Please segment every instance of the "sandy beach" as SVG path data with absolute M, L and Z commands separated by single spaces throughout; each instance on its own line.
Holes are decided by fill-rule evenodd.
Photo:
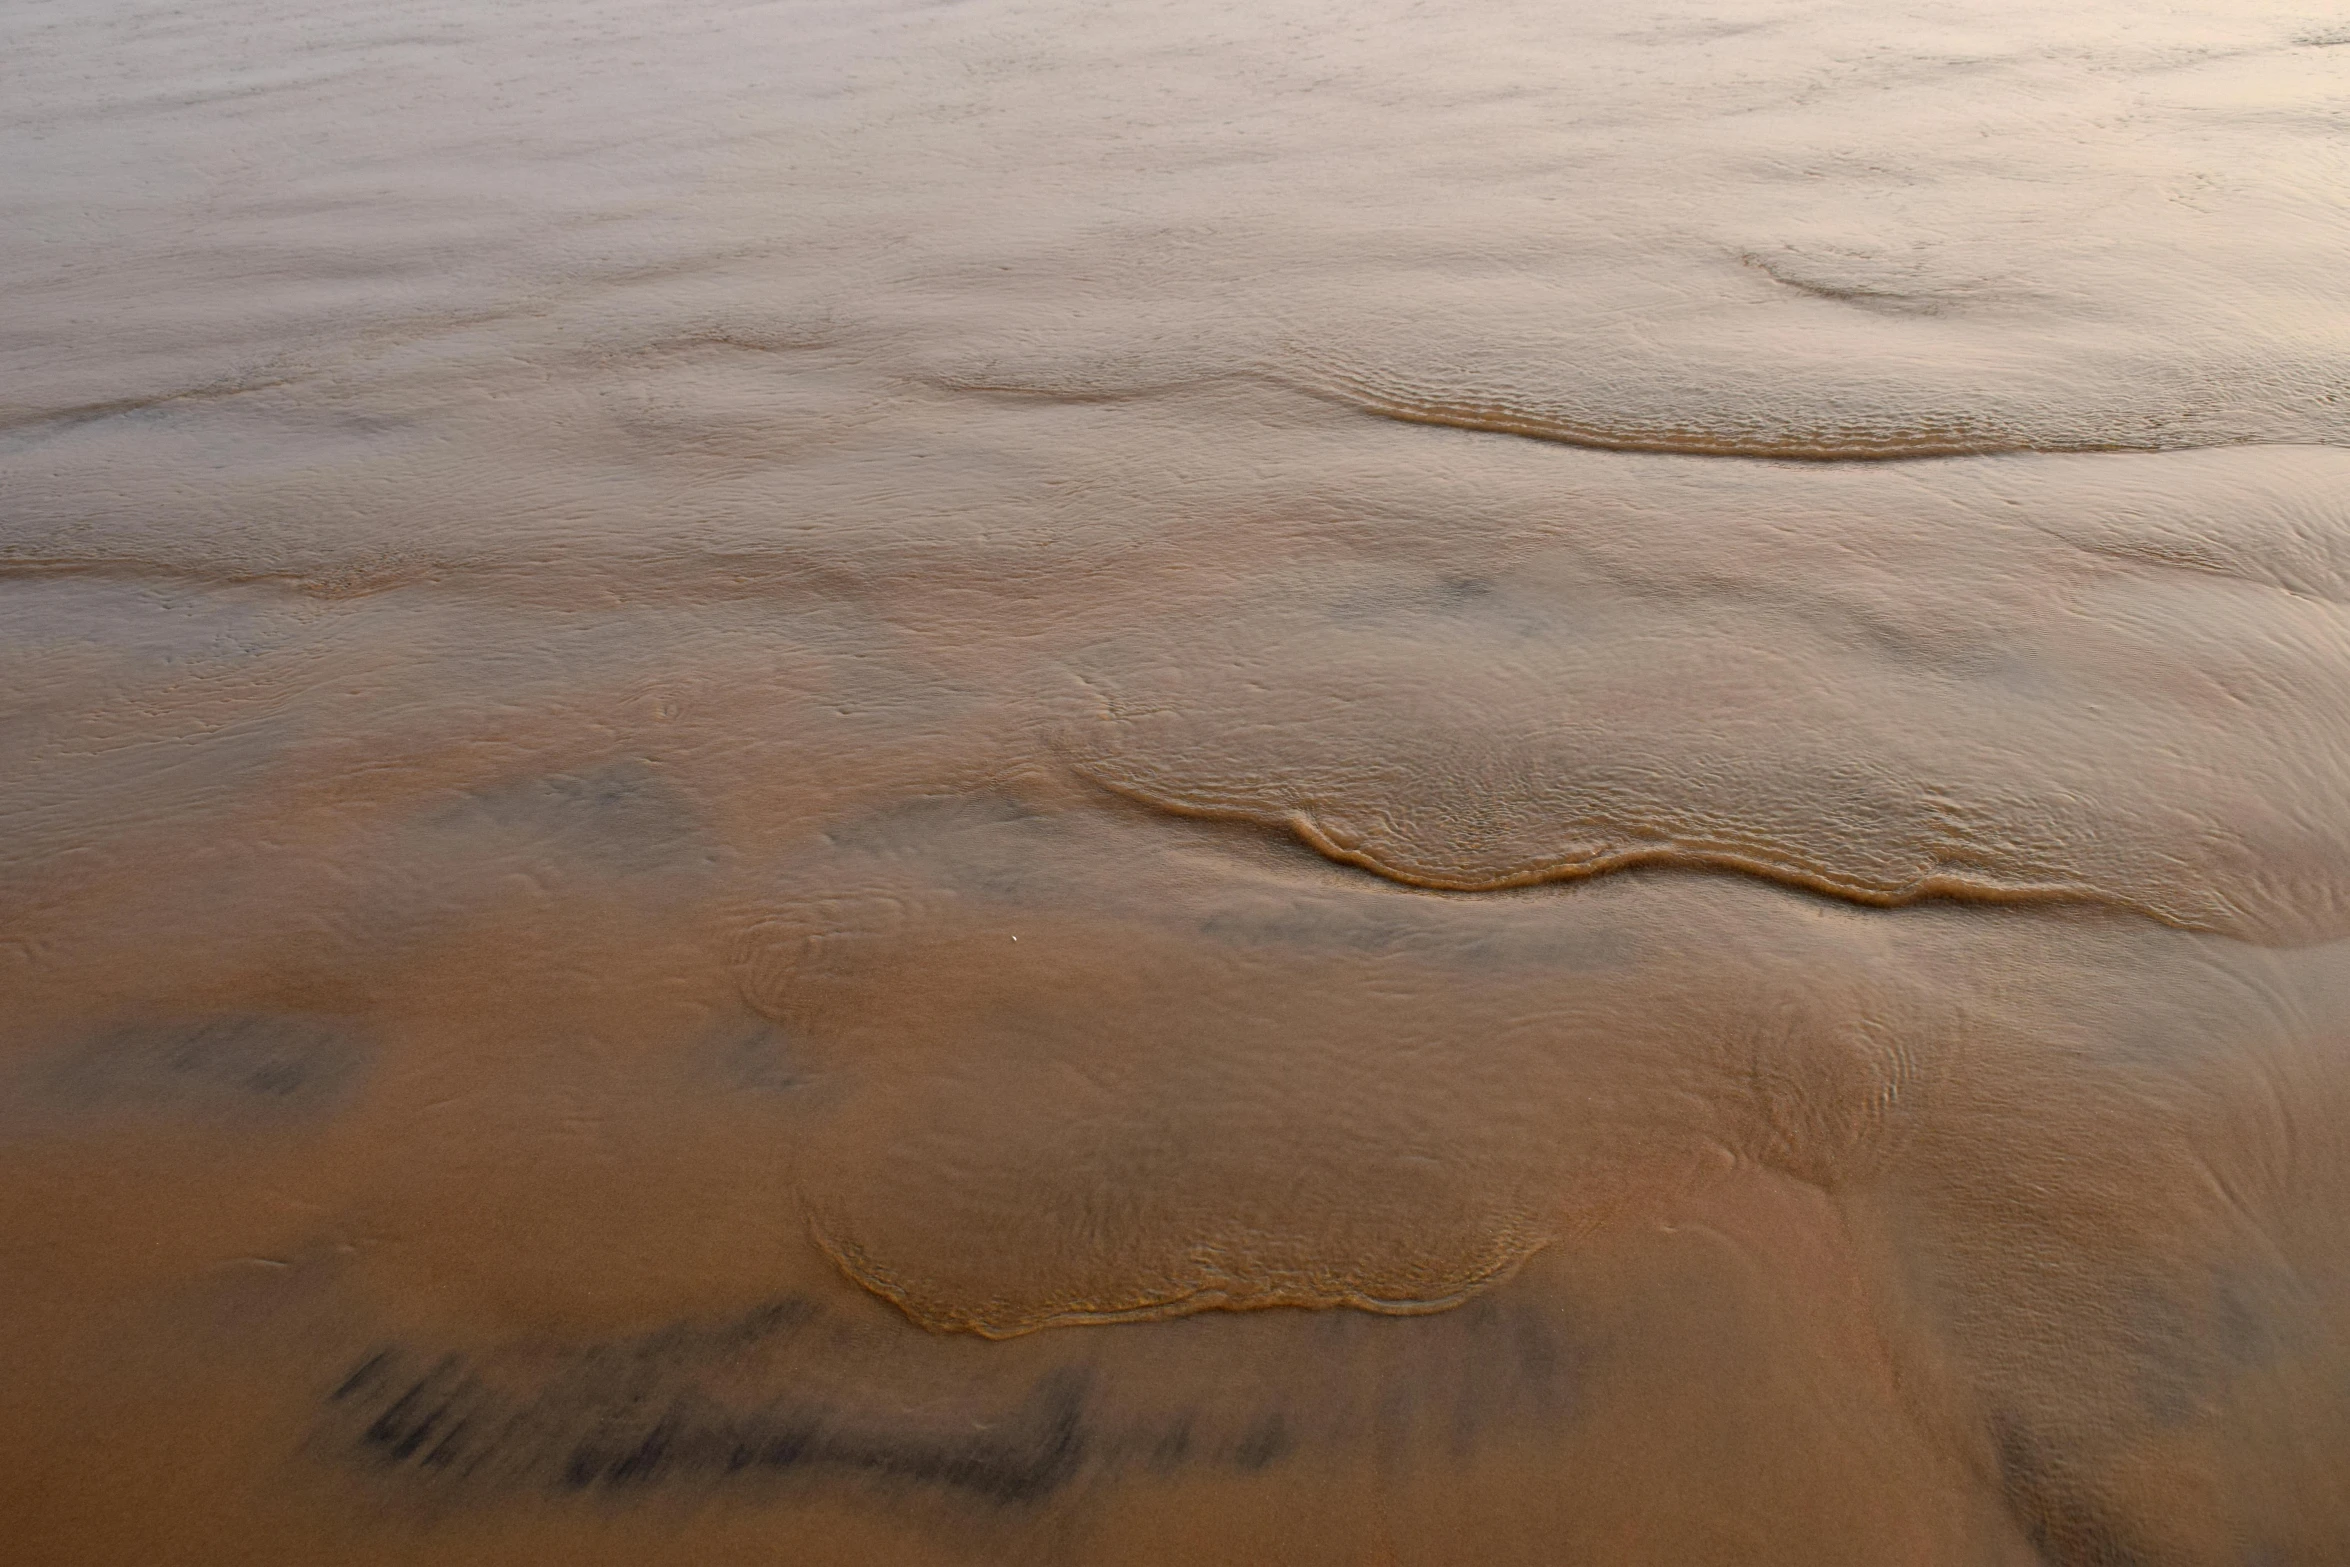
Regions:
M 0 1236 L 0 1558 L 22 1567 L 1499 1566 L 2323 1567 L 2350 1559 L 2350 15 L 2326 4 L 1771 0 L 809 3 L 22 0 L 0 16 Z

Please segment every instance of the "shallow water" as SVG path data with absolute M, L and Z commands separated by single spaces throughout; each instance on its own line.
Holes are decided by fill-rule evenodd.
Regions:
M 0 622 L 7 766 L 0 769 L 0 1514 L 23 1563 L 1564 1563 L 2338 1563 L 2350 1546 L 2350 292 L 2350 18 L 2319 5 L 1370 4 L 207 4 L 20 3 L 1 15 Z

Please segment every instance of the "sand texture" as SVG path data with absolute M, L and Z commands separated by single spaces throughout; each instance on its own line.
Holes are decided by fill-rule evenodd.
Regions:
M 18 0 L 0 20 L 0 1492 L 4 1567 L 1770 1567 L 2340 1567 L 2350 1542 L 2350 17 L 2316 0 L 1593 3 L 449 0 Z

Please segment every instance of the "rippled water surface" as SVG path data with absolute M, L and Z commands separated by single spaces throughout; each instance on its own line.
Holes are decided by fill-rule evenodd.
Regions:
M 1147 1563 L 2277 1567 L 2350 1561 L 2350 18 L 2339 4 L 1758 0 L 1218 4 L 18 0 L 0 13 L 0 1249 L 0 1529 L 26 1567 Z

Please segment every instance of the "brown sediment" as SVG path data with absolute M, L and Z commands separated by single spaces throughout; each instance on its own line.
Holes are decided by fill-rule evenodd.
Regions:
M 1053 1327 L 1159 1321 L 1210 1311 L 1347 1308 L 1384 1316 L 1420 1316 L 1454 1309 L 1482 1291 L 1502 1283 L 1554 1237 L 1498 1232 L 1478 1238 L 1486 1257 L 1467 1259 L 1447 1277 L 1352 1279 L 1345 1264 L 1306 1269 L 1265 1262 L 1241 1247 L 1193 1243 L 1184 1258 L 1186 1278 L 1174 1285 L 1135 1284 L 1119 1299 L 977 1300 L 966 1293 L 906 1277 L 875 1262 L 857 1244 L 835 1238 L 820 1221 L 809 1226 L 812 1241 L 852 1282 L 899 1307 L 913 1321 L 934 1332 L 969 1332 L 988 1339 L 1007 1339 Z
M 2069 453 L 2155 452 L 2214 444 L 2251 444 L 2250 439 L 2132 436 L 2117 430 L 2075 437 L 2013 429 L 1960 416 L 1889 422 L 1875 429 L 1861 424 L 1808 423 L 1767 410 L 1750 415 L 1748 427 L 1591 414 L 1544 406 L 1538 395 L 1478 397 L 1473 391 L 1438 391 L 1403 378 L 1341 368 L 1300 353 L 1272 379 L 1364 412 L 1410 423 L 1517 436 L 1610 451 L 1798 462 L 1891 462 L 2032 452 Z
M 1158 1563 L 2182 1567 L 2350 1561 L 2350 431 L 2337 64 L 2286 0 L 1904 9 L 1809 4 L 1142 7 L 580 0 L 370 11 L 219 4 L 0 9 L 14 158 L 0 220 L 0 754 L 0 1552 L 9 1567 L 1147 1566 Z
M 2083 904 L 2141 913 L 2183 928 L 2198 928 L 2083 883 L 2003 883 L 1961 872 L 1936 872 L 1891 885 L 1874 885 L 1741 846 L 1674 841 L 1588 848 L 1521 868 L 1483 876 L 1453 873 L 1440 866 L 1398 864 L 1324 829 L 1310 808 L 1271 815 L 1242 805 L 1194 801 L 1163 794 L 1079 763 L 1080 772 L 1114 793 L 1180 816 L 1243 821 L 1284 828 L 1330 860 L 1360 868 L 1403 885 L 1452 892 L 1500 891 L 1596 876 L 1642 866 L 1737 872 L 1872 907 L 1895 908 L 1929 900 L 2010 904 Z

